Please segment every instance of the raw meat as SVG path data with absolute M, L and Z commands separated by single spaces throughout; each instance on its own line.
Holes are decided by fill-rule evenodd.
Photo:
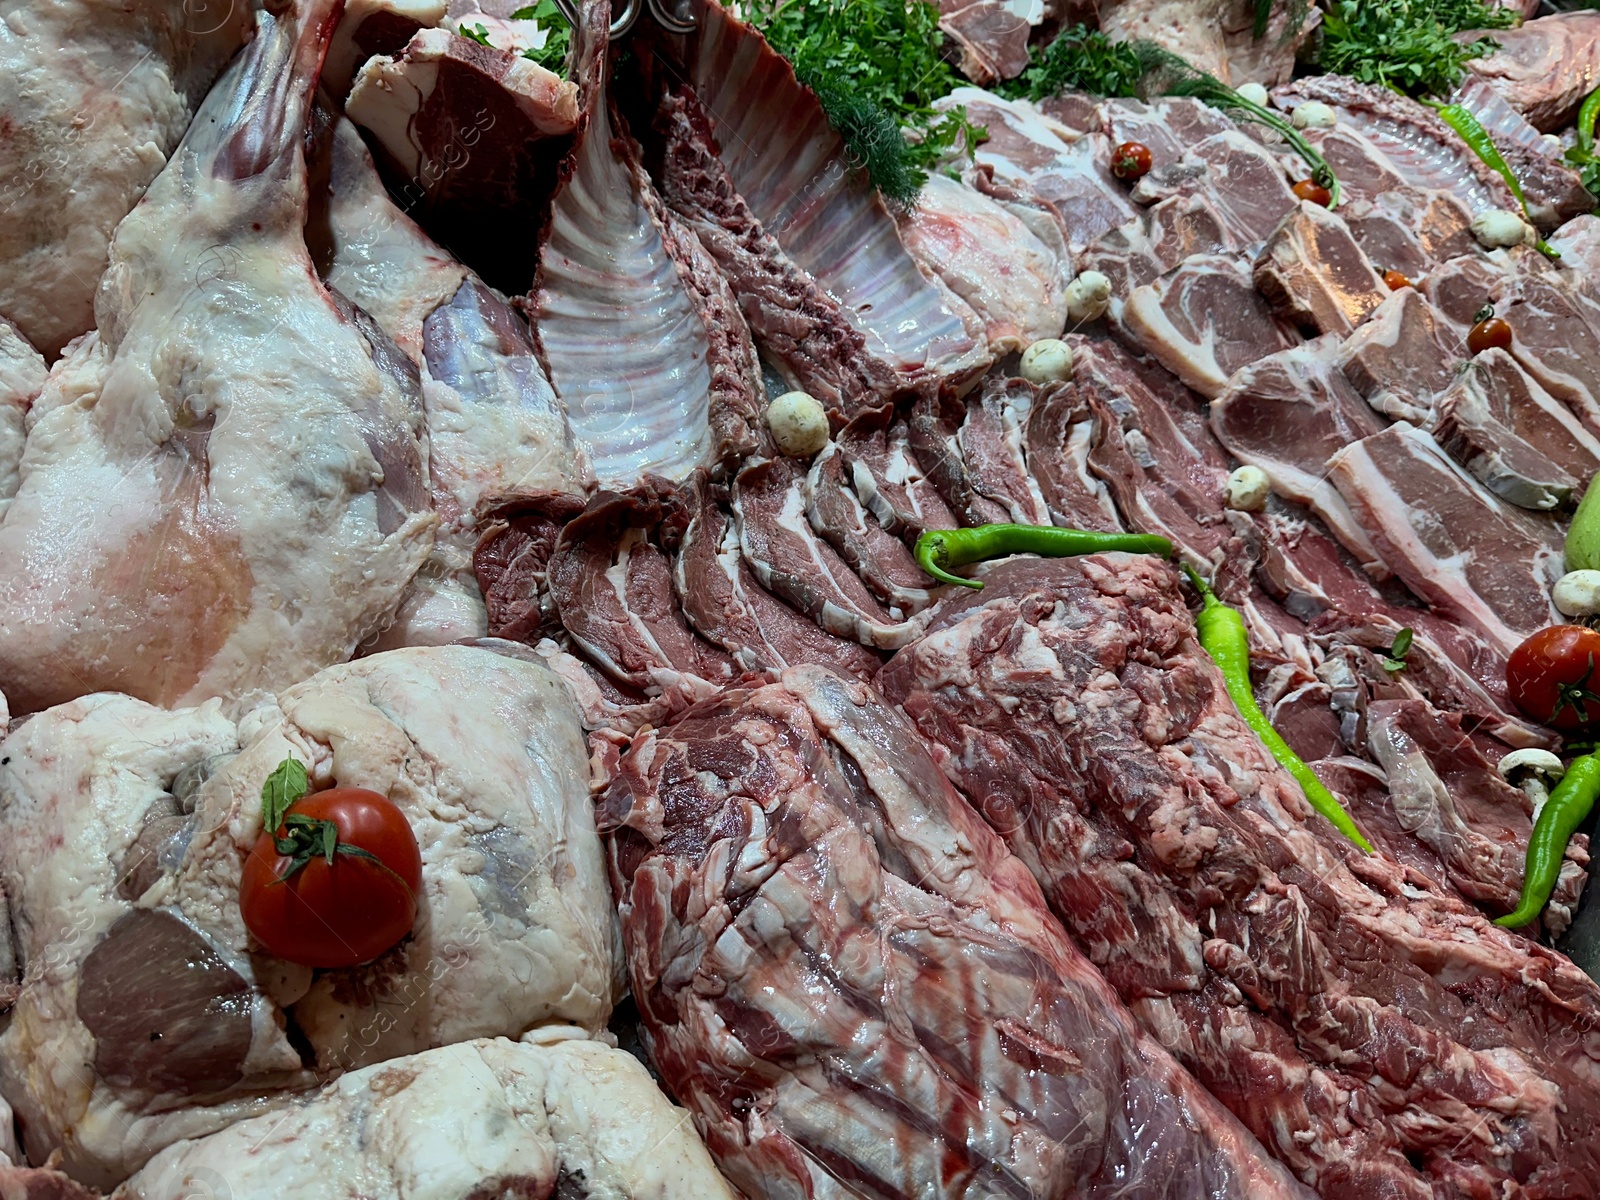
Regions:
M 1514 276 L 1504 275 L 1495 296 L 1497 312 L 1514 328 L 1512 351 L 1521 366 L 1593 431 L 1600 431 L 1600 304 L 1590 299 L 1563 276 L 1549 272 L 1522 271 Z
M 866 510 L 847 478 L 847 463 L 837 442 L 828 444 L 814 459 L 805 481 L 806 516 L 814 529 L 832 546 L 880 601 L 905 613 L 916 613 L 931 604 L 930 579 L 915 561 L 908 547 L 888 531 Z
M 788 63 L 769 47 L 757 31 L 715 2 L 693 0 L 689 7 L 698 27 L 679 55 L 670 41 L 661 52 L 674 76 L 685 80 L 711 123 L 712 142 L 735 191 L 786 257 L 834 300 L 867 341 L 869 352 L 914 386 L 963 385 L 987 367 L 990 358 L 943 296 L 917 269 L 881 199 L 850 166 L 844 143 L 829 125 L 814 95 L 800 85 Z
M 1067 321 L 1065 286 L 1071 275 L 1071 262 L 1064 262 L 1035 236 L 1016 215 L 974 189 L 936 173 L 929 176 L 916 203 L 900 221 L 907 250 L 983 319 L 990 352 L 998 357 L 1024 349 L 1035 340 L 1059 336 Z
M 95 287 L 106 269 L 112 233 L 163 168 L 215 77 L 250 34 L 253 7 L 245 3 L 196 4 L 191 0 L 154 0 L 127 7 L 86 0 L 11 0 L 0 23 L 0 229 L 0 318 L 8 318 L 37 349 L 53 360 L 69 340 L 95 327 Z
M 1523 371 L 1506 351 L 1491 348 L 1470 360 L 1455 383 L 1438 398 L 1435 437 L 1445 449 L 1500 498 L 1524 508 L 1544 510 L 1575 504 L 1600 466 L 1600 442 L 1576 418 Z
M 662 1095 L 641 1064 L 628 1053 L 580 1037 L 529 1044 L 499 1039 L 464 1042 L 346 1074 L 326 1091 L 290 1110 L 242 1121 L 223 1132 L 168 1147 L 116 1192 L 113 1200 L 192 1200 L 197 1194 L 240 1197 L 283 1195 L 302 1200 L 340 1200 L 356 1194 L 370 1200 L 408 1200 L 420 1196 L 582 1200 L 591 1196 L 630 1200 L 735 1200 L 732 1192 L 677 1109 Z
M 449 7 L 443 0 L 348 0 L 328 50 L 321 79 L 321 88 L 337 103 L 344 104 L 359 69 L 374 56 L 399 57 L 418 30 L 441 26 Z
M 862 414 L 840 431 L 838 442 L 846 458 L 858 499 L 886 530 L 912 544 L 923 530 L 953 528 L 960 522 L 939 493 L 935 483 L 912 451 L 912 434 L 907 422 L 895 419 L 892 412 L 886 410 Z
M 25 446 L 27 416 L 32 403 L 44 386 L 48 373 L 44 360 L 10 323 L 0 318 L 0 522 L 4 521 L 5 514 L 20 485 L 19 469 Z
M 1182 159 L 1154 170 L 1139 181 L 1131 193 L 1134 200 L 1144 205 L 1176 195 L 1203 195 L 1220 218 L 1236 247 L 1255 251 L 1299 205 L 1279 164 L 1259 143 L 1240 130 L 1230 129 L 1192 145 Z
M 1353 386 L 1378 411 L 1391 418 L 1431 425 L 1435 396 L 1453 380 L 1464 349 L 1463 342 L 1439 327 L 1430 305 L 1416 289 L 1403 288 L 1383 301 L 1367 322 L 1342 344 L 1338 356 L 1339 365 Z
M 1267 30 L 1259 41 L 1253 34 L 1255 6 L 1252 0 L 1228 0 L 1221 4 L 1182 0 L 1099 0 L 1095 7 L 1102 27 L 1115 41 L 1150 39 L 1232 87 L 1251 81 L 1271 86 L 1290 76 L 1299 45 L 1316 27 L 1319 14 L 1292 0 L 1277 0 L 1272 4 Z
M 1121 1005 L 1048 914 L 1033 880 L 944 779 L 906 720 L 867 689 L 811 666 L 757 691 L 735 691 L 601 759 L 607 784 L 599 803 L 646 1042 L 667 1083 L 690 1108 L 731 1182 L 758 1196 L 1176 1195 L 1287 1197 L 1301 1193 L 1207 1094 L 1133 1029 Z
M 1547 139 L 1483 79 L 1469 74 L 1450 99 L 1472 113 L 1487 131 L 1522 188 L 1531 219 L 1542 230 L 1549 232 L 1569 219 L 1593 212 L 1597 200 L 1583 185 L 1579 172 L 1560 159 L 1560 146 Z
M 1275 319 L 1265 300 L 1255 291 L 1249 264 L 1229 255 L 1194 256 L 1155 282 L 1135 290 L 1126 299 L 1122 321 L 1137 344 L 1190 387 L 1211 399 L 1221 394 L 1234 370 L 1297 343 L 1299 339 Z
M 1303 201 L 1269 237 L 1254 266 L 1255 286 L 1270 300 L 1281 317 L 1315 333 L 1348 335 L 1377 309 L 1389 292 L 1345 223 L 1324 207 Z
M 1600 14 L 1589 12 L 1567 12 L 1530 21 L 1518 29 L 1493 31 L 1490 35 L 1501 47 L 1493 53 L 1467 62 L 1467 70 L 1488 83 L 1537 128 L 1546 132 L 1558 131 L 1572 121 L 1582 100 L 1600 83 Z
M 1070 528 L 1121 533 L 1121 522 L 1106 484 L 1093 474 L 1089 457 L 1103 436 L 1100 424 L 1110 405 L 1091 406 L 1081 386 L 1046 387 L 1032 408 L 1024 432 L 1024 446 L 1030 469 L 1047 505 L 1053 523 Z
M 1033 24 L 1043 17 L 1043 3 L 1035 0 L 941 0 L 939 27 L 960 50 L 959 69 L 973 82 L 984 86 L 1019 75 L 1029 63 L 1028 44 Z
M 1451 258 L 1431 271 L 1420 281 L 1419 288 L 1429 302 L 1433 316 L 1453 326 L 1463 345 L 1467 333 L 1479 318 L 1478 314 L 1491 300 L 1492 294 L 1504 287 L 1508 276 L 1507 266 L 1478 252 Z
M 1329 474 L 1387 565 L 1415 593 L 1445 615 L 1467 624 L 1507 655 L 1529 634 L 1557 620 L 1548 590 L 1563 572 L 1563 531 L 1552 519 L 1510 508 L 1454 463 L 1429 434 L 1403 421 L 1335 453 L 1329 461 Z
M 1318 515 L 1365 567 L 1386 574 L 1367 535 L 1327 475 L 1327 459 L 1340 448 L 1381 430 L 1383 423 L 1355 391 L 1337 365 L 1337 338 L 1326 337 L 1268 356 L 1238 371 L 1210 406 L 1209 421 L 1215 436 L 1236 458 L 1265 470 L 1277 495 L 1305 504 Z
M 8 765 L 0 781 L 0 875 L 11 905 L 24 984 L 0 1041 L 0 1089 L 16 1107 L 30 1159 L 39 1163 L 58 1148 L 71 1175 L 97 1185 L 115 1183 L 164 1146 L 276 1107 L 329 1073 L 479 1036 L 516 1035 L 546 1022 L 603 1029 L 617 988 L 616 928 L 589 811 L 585 744 L 577 712 L 559 680 L 540 664 L 484 649 L 456 646 L 395 651 L 330 669 L 250 711 L 237 726 L 213 703 L 168 713 L 125 696 L 99 694 L 33 717 L 0 746 Z M 412 936 L 367 966 L 318 973 L 253 952 L 236 901 L 242 862 L 260 831 L 260 791 L 269 772 L 291 755 L 307 765 L 314 786 L 366 786 L 389 796 L 405 813 L 422 849 L 424 892 Z
M 1499 928 L 1440 884 L 1379 856 L 1361 856 L 1317 814 L 1239 720 L 1209 659 L 1199 647 L 1173 570 L 1153 558 L 1109 555 L 1045 562 L 1018 560 L 989 568 L 983 593 L 948 597 L 935 608 L 929 634 L 889 662 L 879 684 L 944 752 L 938 761 L 1036 876 L 1055 910 L 1144 1026 L 1231 1107 L 1280 1159 L 1324 1195 L 1431 1196 L 1583 1188 L 1594 1154 L 1587 1113 L 1598 1097 L 1581 1031 L 1600 1000 L 1600 989 L 1562 956 Z M 1480 1020 L 1485 1000 L 1502 1020 Z
M 1234 123 L 1219 110 L 1190 97 L 1161 97 L 1148 102 L 1126 98 L 1108 98 L 1099 104 L 1095 113 L 1097 125 L 1117 144 L 1133 141 L 1146 145 L 1151 151 L 1153 162 L 1159 164 L 1177 163 L 1197 144 L 1211 137 L 1235 129 Z

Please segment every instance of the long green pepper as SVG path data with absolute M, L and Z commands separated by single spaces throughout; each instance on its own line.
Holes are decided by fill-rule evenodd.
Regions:
M 1513 912 L 1496 919 L 1495 924 L 1511 928 L 1527 925 L 1540 916 L 1554 890 L 1569 841 L 1588 816 L 1600 794 L 1600 754 L 1591 753 L 1574 760 L 1540 810 L 1530 837 L 1526 854 L 1524 883 L 1519 904 Z
M 1250 674 L 1248 633 L 1242 615 L 1222 602 L 1193 568 L 1185 564 L 1184 569 L 1203 601 L 1202 610 L 1195 620 L 1200 643 L 1222 672 L 1226 690 L 1243 718 L 1280 765 L 1298 781 L 1312 807 L 1366 853 L 1374 850 L 1344 807 L 1280 736 L 1256 704 Z
M 984 583 L 950 573 L 952 568 L 1019 553 L 1030 553 L 1048 557 L 1062 557 L 1113 551 L 1154 554 L 1168 558 L 1174 550 L 1169 539 L 1153 535 L 1092 532 L 1048 526 L 996 523 L 971 528 L 924 531 L 915 543 L 913 554 L 921 569 L 942 582 L 982 590 Z
M 1480 159 L 1503 178 L 1531 224 L 1532 222 L 1527 199 L 1521 183 L 1493 142 L 1489 134 L 1471 111 L 1458 104 L 1430 104 L 1444 121 L 1451 126 Z M 1541 238 L 1535 246 L 1548 257 L 1559 258 L 1559 254 Z

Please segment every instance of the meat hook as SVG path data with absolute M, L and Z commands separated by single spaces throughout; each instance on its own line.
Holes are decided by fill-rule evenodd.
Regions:
M 647 0 L 652 17 L 669 32 L 682 35 L 692 33 L 698 24 L 693 17 L 684 18 L 669 9 L 667 0 Z M 609 29 L 609 38 L 616 39 L 628 33 L 636 22 L 641 8 L 641 0 L 628 0 L 622 11 L 611 23 Z M 579 23 L 579 14 L 576 0 L 555 0 L 564 19 L 575 29 Z

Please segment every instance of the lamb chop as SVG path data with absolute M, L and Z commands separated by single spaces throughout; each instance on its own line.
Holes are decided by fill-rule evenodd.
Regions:
M 32 409 L 21 486 L 0 526 L 0 674 L 16 711 L 32 711 L 90 691 L 119 690 L 165 705 L 287 684 L 346 657 L 387 618 L 433 543 L 417 374 L 373 321 L 319 283 L 305 245 L 306 175 L 300 144 L 322 55 L 338 9 L 337 0 L 304 0 L 283 15 L 261 14 L 256 37 L 206 100 L 190 132 L 137 209 L 120 225 L 97 299 L 98 329 L 58 363 Z
M 0 317 L 9 318 L 39 350 L 52 360 L 69 340 L 93 328 L 95 285 L 106 268 L 112 233 L 163 167 L 213 80 L 248 36 L 252 22 L 251 5 L 230 0 L 138 0 L 128 5 L 92 0 L 29 0 L 7 4 L 0 40 Z
M 118 694 L 85 698 L 31 717 L 0 745 L 0 871 L 17 935 L 18 995 L 0 1041 L 0 1090 L 15 1105 L 30 1160 L 42 1164 L 58 1149 L 66 1172 L 97 1187 L 119 1182 L 162 1147 L 292 1103 L 296 1094 L 340 1072 L 476 1037 L 513 1036 L 549 1023 L 601 1032 L 619 988 L 617 926 L 588 802 L 586 753 L 578 712 L 559 681 L 529 652 L 507 643 L 398 650 L 329 669 L 251 710 L 238 725 L 211 703 L 170 713 Z M 366 965 L 320 971 L 268 956 L 247 934 L 238 902 L 242 865 L 259 832 L 262 782 L 289 756 L 307 766 L 312 786 L 364 786 L 388 796 L 407 817 L 423 857 L 419 914 L 410 936 Z

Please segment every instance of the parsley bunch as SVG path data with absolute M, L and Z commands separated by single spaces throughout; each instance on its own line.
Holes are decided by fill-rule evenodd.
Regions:
M 1137 95 L 1143 71 L 1142 64 L 1129 43 L 1112 43 L 1103 32 L 1082 24 L 1065 27 L 1055 39 L 1042 49 L 1036 46 L 1030 51 L 1030 66 L 1016 79 L 1003 82 L 997 88 L 1006 98 L 1038 101 L 1071 90 L 1106 97 L 1131 97 Z
M 778 52 L 790 61 L 800 81 L 812 89 L 852 155 L 886 199 L 903 206 L 914 201 L 926 177 L 926 171 L 959 146 L 970 151 L 982 134 L 969 123 L 963 110 L 938 114 L 932 103 L 964 82 L 943 56 L 943 34 L 938 30 L 939 9 L 927 0 L 752 0 L 745 13 Z
M 1346 75 L 1365 83 L 1382 85 L 1411 95 L 1447 95 L 1461 82 L 1465 63 L 1498 47 L 1488 36 L 1460 43 L 1451 35 L 1470 30 L 1507 28 L 1516 21 L 1512 9 L 1490 8 L 1478 0 L 1334 0 L 1325 11 L 1322 24 L 1323 38 L 1316 65 L 1324 71 Z
M 571 45 L 571 29 L 554 0 L 539 0 L 536 4 L 518 9 L 511 14 L 511 19 L 519 20 L 530 19 L 537 21 L 539 27 L 547 32 L 545 43 L 541 48 L 524 50 L 521 56 L 559 75 L 564 75 Z

